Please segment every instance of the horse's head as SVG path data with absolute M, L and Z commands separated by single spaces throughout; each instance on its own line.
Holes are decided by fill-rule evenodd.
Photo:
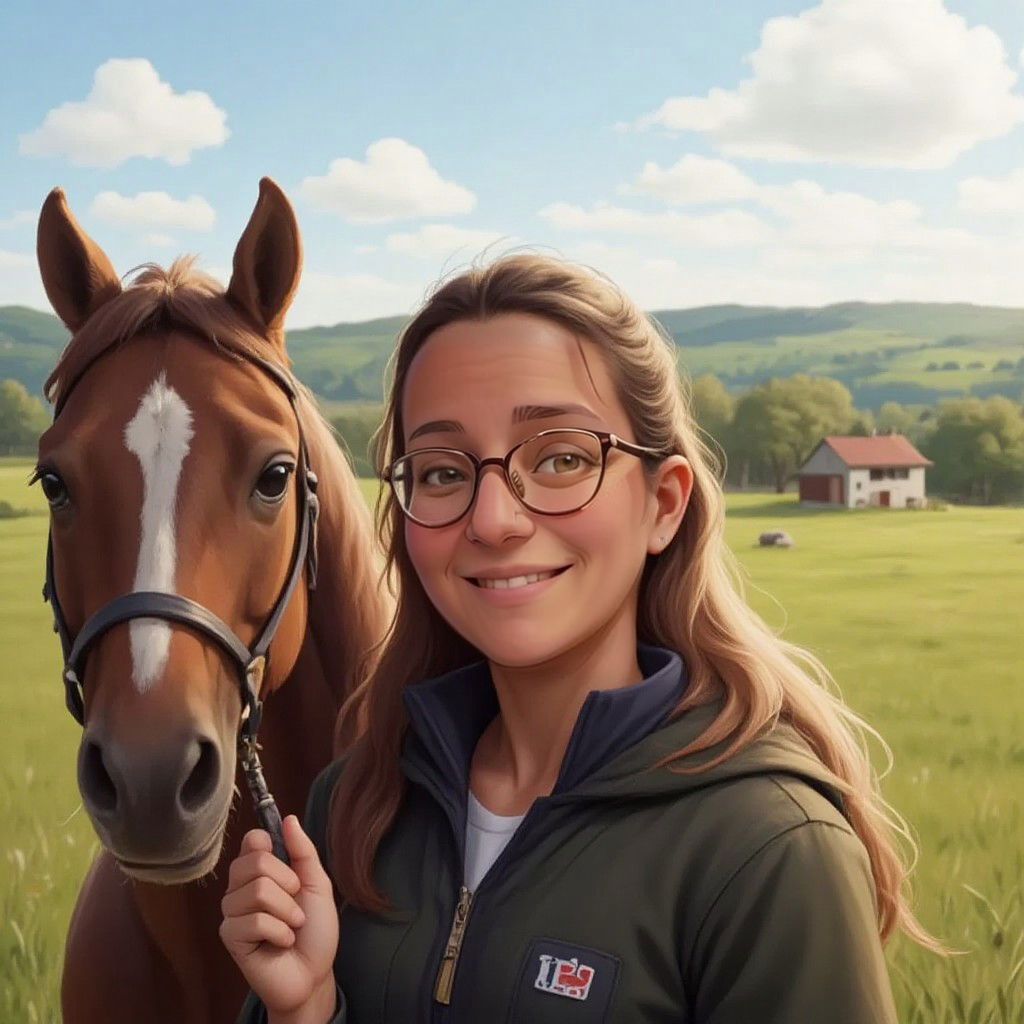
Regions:
M 101 608 L 121 609 L 113 624 L 101 622 L 75 667 L 84 700 L 78 779 L 84 804 L 101 840 L 130 874 L 148 881 L 177 882 L 202 876 L 217 862 L 234 793 L 236 740 L 246 692 L 238 661 L 216 634 L 221 626 L 250 649 L 274 614 L 289 578 L 303 572 L 299 544 L 306 515 L 305 447 L 287 372 L 277 376 L 272 367 L 287 367 L 282 324 L 301 271 L 300 239 L 292 210 L 278 187 L 264 178 L 256 207 L 238 244 L 227 292 L 180 260 L 167 271 L 150 266 L 124 290 L 104 253 L 80 230 L 58 189 L 46 199 L 39 225 L 39 259 L 47 295 L 73 336 L 46 388 L 58 407 L 54 422 L 40 439 L 38 476 L 51 508 L 52 588 L 71 643 Z M 296 663 L 306 627 L 307 590 L 299 584 L 285 601 L 264 676 L 249 679 L 265 695 L 280 685 Z M 186 614 L 146 618 L 125 594 L 173 595 Z M 215 628 L 188 619 L 212 611 Z

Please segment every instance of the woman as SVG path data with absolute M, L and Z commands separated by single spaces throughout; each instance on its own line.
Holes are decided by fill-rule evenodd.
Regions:
M 516 255 L 460 275 L 438 289 L 404 331 L 395 356 L 393 393 L 377 441 L 379 465 L 390 486 L 381 517 L 382 536 L 399 583 L 397 614 L 377 668 L 342 716 L 361 731 L 344 758 L 322 774 L 310 797 L 305 834 L 293 817 L 285 824 L 292 869 L 272 857 L 265 833 L 249 833 L 230 872 L 221 936 L 254 990 L 241 1020 L 283 1022 L 596 1022 L 702 1024 L 895 1021 L 881 944 L 896 928 L 933 946 L 904 900 L 904 867 L 862 743 L 860 721 L 823 687 L 828 674 L 812 656 L 776 638 L 736 593 L 722 536 L 724 508 L 720 486 L 682 397 L 671 347 L 641 311 L 603 278 L 546 256 Z M 340 945 L 332 882 L 341 905 Z

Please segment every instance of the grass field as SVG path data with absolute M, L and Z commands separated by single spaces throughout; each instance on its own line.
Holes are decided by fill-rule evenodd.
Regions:
M 791 496 L 730 495 L 728 538 L 748 577 L 748 598 L 786 638 L 808 646 L 830 666 L 848 702 L 882 732 L 894 752 L 895 765 L 883 784 L 887 796 L 910 822 L 918 837 L 921 858 L 915 874 L 916 907 L 926 927 L 964 954 L 945 961 L 898 940 L 887 951 L 903 1024 L 1019 1024 L 1024 1018 L 1024 713 L 1019 690 L 1024 629 L 1024 513 L 1019 509 L 951 508 L 944 512 L 800 511 Z M 78 731 L 63 706 L 57 645 L 40 594 L 47 519 L 35 515 L 0 521 L 0 796 L 0 815 L 5 824 L 0 846 L 0 1022 L 58 1021 L 57 989 L 63 937 L 75 892 L 96 844 L 79 806 L 73 774 Z M 38 492 L 27 493 L 28 460 L 0 460 L 0 500 L 39 512 L 44 507 Z M 782 525 L 797 543 L 789 550 L 756 548 L 759 531 Z

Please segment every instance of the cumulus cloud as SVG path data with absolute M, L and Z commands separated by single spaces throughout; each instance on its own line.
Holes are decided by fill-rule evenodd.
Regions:
M 804 273 L 814 274 L 816 260 L 853 265 L 883 253 L 899 253 L 906 261 L 925 258 L 930 249 L 965 254 L 974 253 L 982 242 L 978 236 L 959 228 L 935 227 L 926 223 L 922 209 L 910 200 L 881 200 L 849 191 L 829 191 L 816 181 L 802 179 L 779 185 L 763 185 L 744 175 L 729 162 L 682 159 L 676 166 L 684 171 L 649 173 L 650 163 L 641 176 L 618 191 L 641 192 L 640 180 L 653 184 L 647 194 L 660 193 L 665 202 L 696 202 L 701 169 L 712 168 L 718 180 L 727 183 L 720 193 L 739 192 L 747 209 L 731 207 L 697 215 L 670 210 L 650 212 L 600 202 L 589 209 L 563 202 L 550 204 L 538 213 L 554 227 L 568 231 L 629 237 L 658 238 L 671 244 L 673 252 L 730 248 L 754 250 L 761 246 L 761 258 L 766 264 L 781 258 Z M 697 180 L 694 189 L 675 187 L 689 178 Z M 712 201 L 717 194 L 708 187 L 703 201 Z
M 636 123 L 641 128 L 654 126 L 707 133 L 729 154 L 770 160 L 847 162 L 861 165 L 942 168 L 978 142 L 1005 135 L 1024 119 L 1024 96 L 1013 91 L 1017 78 L 1000 38 L 986 26 L 969 27 L 963 18 L 946 10 L 942 0 L 825 0 L 798 15 L 772 18 L 764 23 L 759 47 L 748 59 L 754 73 L 733 89 L 713 88 L 704 96 L 674 97 Z
M 968 213 L 989 214 L 1024 214 L 1024 167 L 1016 169 L 1002 179 L 990 179 L 979 177 L 968 178 L 958 183 L 958 205 L 961 210 Z
M 195 150 L 223 144 L 229 135 L 225 114 L 205 92 L 192 90 L 176 94 L 171 85 L 161 80 L 155 68 L 147 59 L 110 59 L 95 71 L 92 89 L 83 101 L 69 101 L 49 111 L 39 127 L 19 137 L 19 152 L 35 156 L 64 156 L 75 166 L 113 168 L 133 157 L 160 158 L 173 165 L 187 164 Z
M 202 196 L 192 195 L 183 200 L 174 199 L 168 193 L 161 191 L 143 191 L 132 197 L 122 195 L 113 191 L 103 191 L 96 196 L 90 207 L 91 214 L 97 218 L 128 227 L 169 227 L 195 231 L 210 231 L 215 223 L 215 210 Z
M 647 162 L 639 176 L 632 183 L 619 187 L 620 194 L 653 196 L 675 205 L 699 204 L 744 199 L 753 195 L 757 188 L 756 183 L 731 163 L 688 153 L 672 166 L 664 169 L 655 162 Z
M 366 159 L 362 162 L 346 157 L 333 160 L 326 175 L 306 177 L 300 187 L 301 195 L 319 209 L 337 213 L 353 222 L 381 223 L 404 218 L 446 216 L 470 212 L 475 207 L 476 197 L 470 190 L 455 182 L 443 179 L 422 150 L 399 138 L 384 138 L 373 143 L 366 149 Z
M 0 250 L 0 268 L 13 270 L 35 268 L 35 260 L 31 255 L 20 253 Z
M 49 312 L 50 306 L 42 286 L 36 260 L 34 254 L 0 249 L 0 305 L 22 305 Z
M 143 244 L 161 248 L 169 248 L 175 246 L 176 242 L 174 238 L 165 234 L 159 233 L 148 233 L 141 238 Z
M 422 259 L 446 259 L 456 256 L 470 259 L 499 242 L 511 245 L 518 241 L 514 237 L 491 231 L 462 228 L 446 224 L 424 225 L 414 233 L 391 234 L 386 238 L 385 245 L 388 251 L 409 255 Z
M 0 218 L 0 230 L 13 228 L 27 223 L 31 223 L 35 221 L 37 214 L 30 210 L 19 210 L 9 217 L 5 218 Z
M 366 320 L 378 317 L 410 313 L 423 298 L 424 288 L 423 281 L 416 284 L 395 282 L 371 273 L 336 274 L 314 271 L 304 271 L 294 302 L 288 314 L 287 325 L 289 329 Z
M 708 246 L 726 246 L 749 245 L 765 240 L 771 234 L 768 226 L 756 216 L 743 210 L 731 209 L 703 215 L 686 215 L 675 212 L 650 213 L 605 203 L 597 203 L 590 209 L 564 202 L 555 202 L 541 209 L 539 215 L 557 228 L 574 230 L 599 231 L 664 237 L 677 242 Z

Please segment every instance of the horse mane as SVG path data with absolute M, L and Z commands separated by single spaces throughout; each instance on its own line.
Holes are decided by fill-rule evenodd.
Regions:
M 318 531 L 319 581 L 309 601 L 309 624 L 327 682 L 341 705 L 373 665 L 390 612 L 381 578 L 383 563 L 378 557 L 372 517 L 335 432 L 319 410 L 310 390 L 298 382 L 296 407 L 308 447 L 311 466 L 318 475 L 321 512 Z M 57 405 L 94 361 L 149 328 L 181 328 L 229 356 L 259 358 L 290 369 L 291 363 L 281 343 L 262 334 L 227 298 L 225 289 L 216 279 L 194 268 L 196 256 L 178 257 L 167 269 L 152 263 L 141 265 L 135 278 L 122 292 L 97 310 L 70 340 L 43 388 L 48 399 Z

